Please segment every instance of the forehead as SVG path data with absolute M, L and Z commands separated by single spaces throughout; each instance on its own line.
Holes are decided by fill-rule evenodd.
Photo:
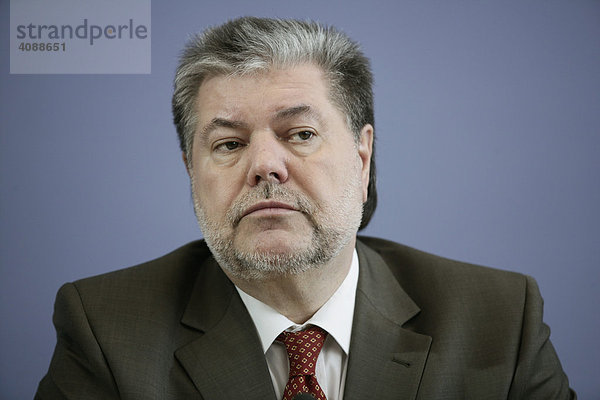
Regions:
M 225 117 L 239 116 L 250 117 L 268 113 L 275 114 L 279 111 L 300 105 L 308 105 L 312 109 L 325 113 L 331 112 L 334 107 L 329 97 L 329 89 L 323 71 L 318 67 L 311 64 L 304 64 L 294 67 L 282 69 L 275 69 L 243 75 L 219 75 L 208 78 L 199 86 L 196 102 L 196 109 L 200 121 L 216 117 Z

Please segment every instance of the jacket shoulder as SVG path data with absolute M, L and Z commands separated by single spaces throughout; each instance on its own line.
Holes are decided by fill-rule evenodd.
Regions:
M 134 283 L 138 283 L 142 286 L 146 285 L 150 285 L 154 282 L 160 282 L 186 279 L 192 279 L 197 274 L 200 267 L 207 258 L 211 257 L 211 253 L 203 239 L 189 243 L 174 250 L 167 254 L 155 259 L 133 266 L 86 278 L 78 280 L 73 283 L 75 287 L 87 290 L 91 290 L 95 287 L 101 287 L 105 289 L 110 286 L 127 286 Z
M 504 302 L 513 304 L 509 307 L 524 303 L 528 285 L 535 284 L 533 278 L 519 273 L 454 260 L 438 256 L 387 240 L 369 237 L 359 237 L 359 241 L 381 257 L 403 289 L 421 306 L 433 301 L 437 304 L 453 304 L 459 300 L 464 305 L 466 300 L 470 300 L 477 304 L 483 305 L 492 302 L 497 305 Z
M 439 274 L 443 275 L 450 274 L 474 274 L 493 277 L 495 276 L 501 279 L 514 279 L 521 280 L 525 278 L 525 275 L 515 272 L 455 260 L 433 254 L 398 243 L 384 239 L 372 237 L 358 236 L 359 241 L 380 255 L 393 272 L 400 269 L 404 273 L 409 273 L 416 268 L 421 273 Z
M 196 241 L 185 245 L 159 258 L 134 266 L 83 279 L 67 284 L 59 292 L 59 297 L 68 285 L 76 290 L 70 293 L 76 293 L 90 321 L 117 329 L 116 325 L 124 321 L 129 321 L 141 318 L 148 318 L 160 323 L 170 324 L 180 318 L 191 295 L 198 275 L 207 263 L 205 261 L 212 257 L 210 252 L 204 241 Z

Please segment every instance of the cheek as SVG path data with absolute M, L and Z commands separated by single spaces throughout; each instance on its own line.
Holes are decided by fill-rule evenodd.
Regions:
M 239 192 L 238 187 L 239 180 L 224 171 L 216 171 L 208 166 L 201 166 L 194 175 L 195 197 L 205 212 L 211 216 L 215 216 L 219 219 L 223 218 L 227 211 L 231 206 L 236 197 Z
M 345 198 L 349 187 L 355 187 L 360 188 L 362 184 L 360 172 L 360 165 L 358 157 L 352 158 L 348 157 L 349 152 L 344 155 L 326 156 L 317 159 L 307 160 L 299 165 L 295 175 L 303 191 L 317 202 L 322 205 L 333 203 L 343 197 Z M 362 199 L 362 191 L 360 196 Z

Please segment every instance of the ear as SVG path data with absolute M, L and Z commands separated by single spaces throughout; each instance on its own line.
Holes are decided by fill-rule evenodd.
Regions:
M 358 147 L 358 153 L 362 163 L 361 176 L 363 191 L 363 203 L 366 202 L 368 195 L 368 190 L 371 160 L 373 148 L 374 129 L 372 125 L 367 124 L 361 129 Z
M 189 167 L 188 160 L 185 152 L 182 152 L 182 159 L 184 163 L 186 171 L 191 178 Z

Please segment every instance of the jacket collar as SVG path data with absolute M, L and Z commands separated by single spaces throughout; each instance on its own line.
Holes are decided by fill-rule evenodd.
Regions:
M 357 240 L 357 250 L 359 255 L 360 271 L 355 308 L 355 312 L 344 398 L 348 400 L 371 398 L 384 399 L 412 399 L 416 397 L 431 343 L 431 337 L 416 333 L 401 327 L 420 312 L 419 308 L 401 287 L 380 255 Z
M 270 376 L 259 338 L 253 323 L 235 288 L 211 256 L 203 263 L 188 305 L 182 318 L 183 324 L 197 331 L 194 340 L 176 350 L 175 355 L 204 398 L 217 399 L 229 399 L 240 398 L 261 400 L 268 399 L 276 399 Z

